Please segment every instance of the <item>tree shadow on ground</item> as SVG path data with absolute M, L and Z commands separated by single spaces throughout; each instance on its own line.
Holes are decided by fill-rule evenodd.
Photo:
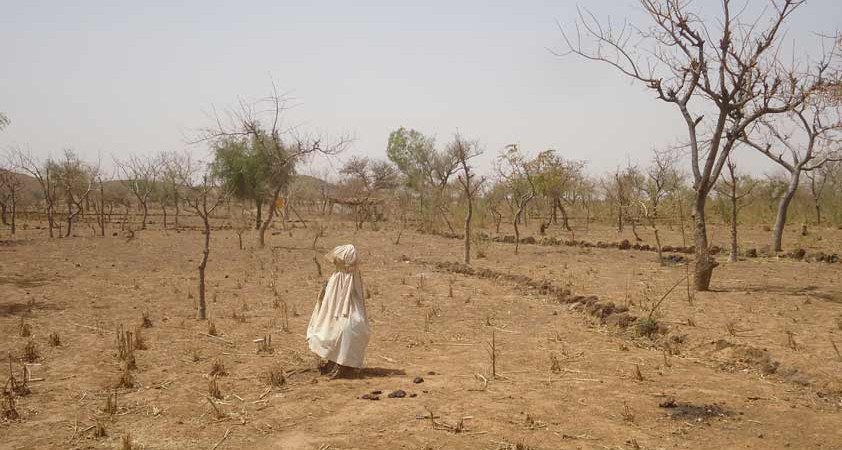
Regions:
M 801 296 L 819 299 L 835 303 L 842 303 L 842 293 L 825 291 L 817 286 L 811 285 L 799 287 L 780 285 L 752 286 L 750 285 L 743 285 L 739 286 L 729 287 L 712 290 L 712 292 L 733 293 L 743 292 L 753 294 L 773 294 L 795 296 Z

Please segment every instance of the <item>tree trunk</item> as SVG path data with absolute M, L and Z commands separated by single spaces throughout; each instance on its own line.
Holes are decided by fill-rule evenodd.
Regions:
M 467 197 L 467 209 L 465 219 L 465 223 L 464 230 L 465 234 L 464 239 L 464 261 L 466 265 L 470 265 L 471 237 L 471 223 L 473 212 L 472 198 L 469 194 Z
M 12 189 L 11 194 L 11 234 L 15 236 L 16 230 L 16 191 Z
M 75 216 L 72 211 L 72 207 L 70 203 L 68 203 L 67 208 L 68 210 L 66 219 L 67 225 L 65 236 L 67 238 L 69 238 L 71 234 L 72 223 L 73 219 Z
M 104 188 L 102 183 L 100 180 L 100 199 L 99 216 L 100 234 L 103 238 L 105 235 L 105 205 Z
M 161 205 L 163 216 L 163 229 L 166 230 L 167 228 L 167 210 L 166 205 L 162 203 Z
M 696 258 L 694 276 L 694 284 L 697 291 L 709 291 L 713 271 L 718 264 L 708 251 L 708 243 L 706 231 L 705 210 L 705 206 L 707 198 L 707 192 L 702 193 L 697 191 L 694 208 L 695 236 L 695 256 Z
M 178 195 L 175 195 L 175 210 L 174 221 L 174 225 L 176 229 L 177 230 L 179 226 L 179 218 L 180 212 L 179 199 Z
M 662 247 L 658 228 L 654 224 L 654 219 L 652 223 L 654 230 L 654 235 L 656 243 L 656 247 L 658 259 L 660 265 L 664 265 L 664 261 L 662 251 Z
M 148 207 L 147 202 L 145 199 L 141 204 L 143 212 L 141 228 L 141 230 L 146 230 L 148 213 Z
M 779 202 L 773 234 L 772 246 L 774 252 L 782 252 L 782 244 L 783 234 L 787 218 L 788 208 L 797 190 L 801 172 L 800 168 L 796 168 L 791 174 L 790 182 L 786 192 Z
M 572 229 L 569 224 L 569 218 L 567 212 L 562 203 L 560 200 L 555 200 L 557 201 L 557 205 L 561 213 L 562 217 L 562 226 L 564 227 L 565 231 L 572 231 Z
M 520 234 L 518 224 L 521 215 L 523 211 L 523 206 L 517 210 L 513 223 L 515 235 L 515 254 L 518 254 L 520 239 Z
M 276 207 L 275 206 L 280 195 L 281 187 L 282 186 L 278 186 L 273 193 L 273 196 L 270 204 L 268 210 L 267 218 L 263 223 L 259 231 L 259 248 L 265 248 L 265 234 L 267 229 L 268 229 L 275 214 Z
M 48 201 L 48 203 L 46 209 L 47 218 L 49 231 L 49 236 L 50 238 L 54 238 L 54 233 L 53 229 L 54 229 L 53 207 L 52 203 Z
M 204 242 L 202 259 L 198 267 L 199 277 L 197 315 L 197 320 L 205 320 L 206 318 L 205 276 L 205 268 L 206 270 L 209 254 L 210 226 L 207 214 L 202 216 L 204 227 Z
M 618 207 L 617 225 L 618 229 L 618 233 L 622 233 L 623 229 L 623 212 L 622 207 Z
M 262 215 L 263 203 L 262 199 L 255 199 L 256 213 L 255 230 L 259 230 L 261 226 L 262 219 Z
M 820 201 L 821 199 L 820 191 L 823 190 L 823 185 L 821 190 L 817 188 L 816 183 L 815 176 L 810 177 L 811 196 L 813 200 L 813 204 L 816 217 L 816 224 L 821 226 L 822 216 Z
M 730 231 L 730 245 L 729 262 L 737 262 L 738 256 L 738 210 L 737 185 L 737 179 L 732 179 L 730 196 L 731 204 Z

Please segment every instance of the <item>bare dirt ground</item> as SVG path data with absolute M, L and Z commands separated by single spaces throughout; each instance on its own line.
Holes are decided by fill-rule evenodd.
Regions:
M 310 228 L 272 235 L 267 250 L 254 250 L 254 236 L 245 235 L 246 250 L 240 251 L 233 230 L 214 230 L 208 274 L 208 309 L 220 337 L 207 337 L 208 323 L 195 320 L 196 274 L 202 235 L 196 231 L 161 231 L 157 223 L 128 241 L 123 236 L 83 237 L 47 240 L 45 230 L 23 230 L 16 241 L 0 244 L 0 356 L 13 355 L 15 375 L 20 379 L 20 357 L 31 340 L 40 355 L 31 369 L 30 394 L 16 398 L 20 419 L 0 423 L 0 448 L 118 448 L 127 433 L 135 448 L 385 449 L 842 449 L 842 357 L 833 345 L 842 350 L 842 265 L 762 258 L 722 264 L 715 273 L 714 291 L 689 296 L 681 283 L 653 314 L 663 329 L 650 337 L 640 336 L 635 325 L 619 329 L 572 305 L 507 278 L 489 278 L 445 272 L 437 263 L 461 260 L 460 241 L 405 231 L 395 246 L 396 230 L 354 232 L 352 224 L 333 222 L 314 252 Z M 473 267 L 540 280 L 629 308 L 637 317 L 646 317 L 652 304 L 687 273 L 684 265 L 659 267 L 652 252 L 522 245 L 516 257 L 510 244 L 490 243 Z M 303 340 L 312 305 L 329 268 L 319 277 L 313 258 L 336 244 L 355 243 L 364 254 L 363 276 L 370 294 L 367 302 L 374 332 L 360 379 L 330 381 L 320 376 Z M 115 388 L 122 374 L 117 356 L 116 330 L 139 328 L 147 311 L 153 326 L 140 329 L 149 349 L 136 351 L 134 388 Z M 842 231 L 815 229 L 808 236 L 815 247 L 837 252 Z M 216 380 L 223 399 L 209 403 L 209 370 L 217 358 L 228 372 Z M 284 369 L 286 384 L 270 389 L 265 377 L 274 366 Z M 617 240 L 616 232 L 605 226 L 576 238 Z M 769 234 L 757 229 L 743 235 L 761 248 Z M 272 352 L 259 352 L 255 339 L 272 336 Z M 108 397 L 116 392 L 115 413 L 104 412 Z M 489 345 L 494 340 L 497 378 L 493 377 Z M 360 400 L 360 396 L 380 390 L 379 400 Z M 47 343 L 51 332 L 60 335 L 60 347 Z M 666 239 L 679 245 L 681 235 L 674 229 Z M 387 397 L 399 388 L 409 394 L 404 398 Z M 32 335 L 21 337 L 21 317 Z M 94 437 L 99 422 L 106 435 Z M 725 229 L 713 231 L 725 243 Z

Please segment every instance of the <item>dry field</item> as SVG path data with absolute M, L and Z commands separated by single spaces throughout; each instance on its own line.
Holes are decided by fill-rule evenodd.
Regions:
M 315 252 L 311 227 L 273 235 L 266 250 L 255 250 L 253 235 L 244 236 L 247 249 L 240 251 L 233 230 L 214 230 L 208 272 L 208 308 L 218 336 L 209 336 L 209 323 L 193 319 L 201 235 L 198 231 L 162 231 L 157 223 L 128 241 L 124 236 L 94 237 L 81 225 L 78 238 L 47 240 L 44 230 L 29 229 L 0 245 L 0 350 L 3 378 L 9 377 L 8 355 L 17 381 L 23 379 L 20 357 L 32 357 L 30 393 L 15 397 L 18 418 L 0 423 L 0 448 L 123 448 L 125 438 L 141 449 L 666 449 L 842 449 L 842 264 L 814 263 L 759 257 L 721 265 L 714 274 L 714 291 L 689 296 L 682 282 L 686 265 L 658 266 L 654 253 L 629 250 L 523 245 L 515 256 L 511 244 L 489 243 L 469 274 L 455 264 L 462 253 L 460 241 L 405 231 L 395 246 L 396 230 L 354 232 L 351 223 L 329 222 Z M 367 301 L 374 332 L 360 379 L 331 381 L 319 376 L 303 337 L 314 299 L 329 268 L 320 276 L 313 259 L 334 245 L 356 243 L 364 256 L 363 276 L 371 296 Z M 813 229 L 806 238 L 789 231 L 784 245 L 841 252 L 842 231 Z M 123 379 L 116 340 L 119 328 L 143 337 L 130 380 Z M 589 295 L 640 318 L 626 328 L 587 305 Z M 631 239 L 602 226 L 587 233 L 577 232 L 576 239 L 603 240 Z M 751 229 L 743 233 L 748 244 L 761 248 L 769 238 L 766 231 Z M 681 244 L 681 234 L 665 230 L 667 244 Z M 215 360 L 224 365 L 225 375 L 209 376 Z M 718 228 L 712 234 L 723 247 L 728 233 Z M 362 400 L 360 396 L 380 390 L 379 400 Z M 402 399 L 387 396 L 400 388 L 408 394 Z M 271 346 L 254 342 L 271 334 Z M 545 279 L 553 289 L 535 289 Z

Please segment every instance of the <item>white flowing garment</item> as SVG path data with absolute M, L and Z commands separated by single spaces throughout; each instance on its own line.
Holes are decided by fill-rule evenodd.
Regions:
M 364 356 L 371 332 L 367 317 L 364 299 L 364 288 L 358 268 L 359 261 L 356 248 L 352 245 L 343 245 L 336 248 L 326 256 L 336 265 L 336 270 L 329 279 L 321 296 L 314 309 L 307 330 L 307 338 L 310 350 L 323 358 L 344 366 L 359 368 L 363 367 Z

